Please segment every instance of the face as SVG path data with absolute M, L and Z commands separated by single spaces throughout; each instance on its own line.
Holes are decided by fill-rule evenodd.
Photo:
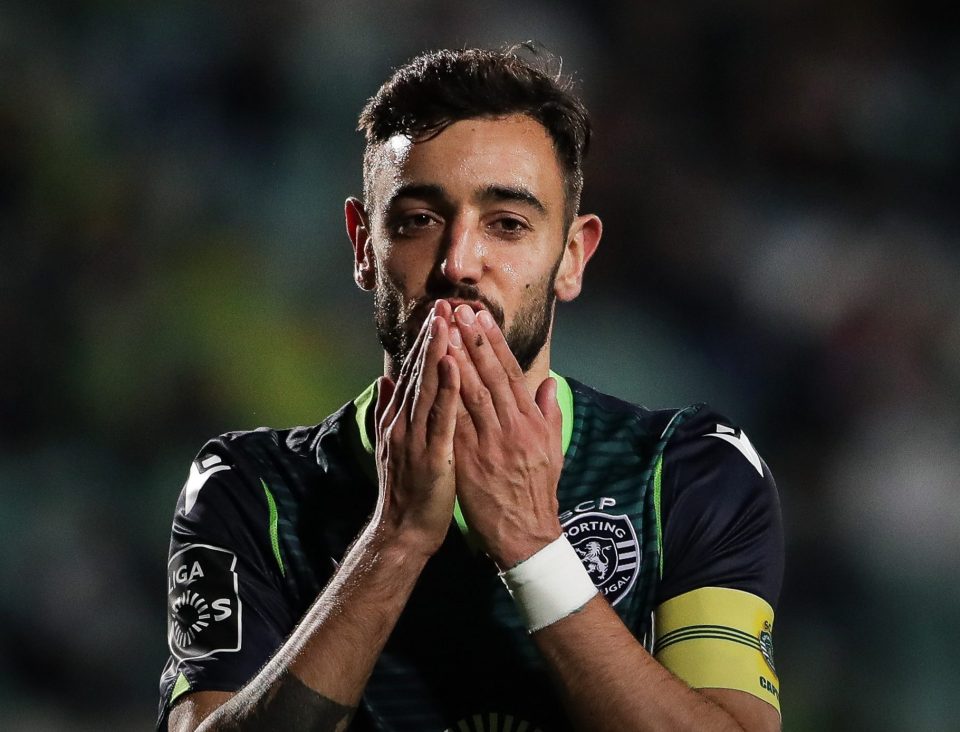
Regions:
M 562 173 L 548 133 L 536 120 L 520 115 L 497 119 L 474 119 L 455 122 L 434 137 L 416 142 L 397 136 L 382 146 L 372 174 L 372 210 L 366 214 L 367 240 L 356 241 L 358 272 L 373 279 L 366 284 L 375 290 L 375 319 L 380 340 L 395 368 L 405 358 L 425 317 L 438 298 L 489 310 L 502 329 L 521 367 L 527 371 L 541 354 L 550 337 L 558 274 L 569 261 L 569 233 L 564 224 L 564 193 Z

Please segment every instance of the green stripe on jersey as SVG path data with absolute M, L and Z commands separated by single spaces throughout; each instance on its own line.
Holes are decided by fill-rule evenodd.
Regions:
M 362 445 L 368 454 L 373 454 L 374 447 L 366 428 L 367 413 L 373 404 L 377 391 L 377 381 L 374 381 L 353 401 L 356 409 L 356 420 Z
M 261 477 L 261 483 L 265 493 L 269 511 L 269 531 L 272 549 L 281 572 L 282 577 L 286 575 L 285 567 L 282 558 L 280 550 L 278 532 L 278 513 L 275 501 L 273 496 L 265 481 Z
M 551 370 L 549 374 L 557 383 L 557 400 L 561 410 L 562 420 L 562 453 L 566 455 L 572 438 L 574 422 L 573 396 L 571 388 L 565 378 Z
M 662 537 L 661 514 L 661 497 L 662 477 L 663 453 L 658 456 L 655 464 L 653 490 L 654 488 L 654 500 L 656 523 L 656 530 L 657 546 L 659 561 L 659 575 L 662 580 L 663 572 L 663 554 Z
M 174 701 L 182 695 L 190 690 L 191 686 L 185 675 L 181 672 L 178 676 L 170 696 L 169 705 L 172 705 Z
M 663 462 L 663 456 L 668 442 L 676 429 L 691 416 L 700 411 L 702 404 L 694 404 L 677 411 L 670 420 L 663 432 L 656 449 L 657 456 L 654 475 L 654 500 L 656 537 L 657 543 L 659 576 L 662 580 L 663 572 L 662 531 L 661 510 L 661 497 Z

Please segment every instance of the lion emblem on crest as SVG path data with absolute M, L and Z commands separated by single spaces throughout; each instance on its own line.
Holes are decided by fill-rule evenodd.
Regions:
M 596 572 L 599 580 L 605 580 L 609 564 L 609 562 L 606 557 L 606 549 L 601 546 L 600 542 L 596 541 L 590 541 L 586 544 L 584 549 L 575 549 L 587 567 L 589 572 Z
M 597 588 L 604 596 L 614 606 L 628 594 L 636 582 L 640 570 L 642 550 L 636 532 L 629 516 L 624 514 L 617 515 L 598 511 L 577 512 L 561 524 L 564 533 Z

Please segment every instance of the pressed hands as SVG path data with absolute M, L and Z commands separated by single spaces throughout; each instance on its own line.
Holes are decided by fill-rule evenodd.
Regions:
M 461 305 L 454 311 L 446 300 L 438 300 L 423 326 L 395 381 L 382 377 L 375 409 L 380 500 L 372 523 L 393 536 L 407 537 L 409 549 L 429 556 L 439 548 L 450 525 L 454 502 L 458 498 L 468 526 L 500 569 L 507 570 L 560 536 L 556 492 L 562 466 L 561 414 L 556 398 L 556 381 L 547 377 L 532 397 L 518 363 L 490 312 Z

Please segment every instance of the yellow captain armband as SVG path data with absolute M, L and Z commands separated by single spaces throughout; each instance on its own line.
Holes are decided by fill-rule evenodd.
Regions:
M 662 603 L 654 612 L 654 656 L 660 663 L 693 688 L 720 688 L 744 691 L 770 704 L 780 711 L 779 682 L 774 666 L 772 633 L 774 620 L 773 608 L 760 597 L 740 590 L 709 587 L 691 591 Z

